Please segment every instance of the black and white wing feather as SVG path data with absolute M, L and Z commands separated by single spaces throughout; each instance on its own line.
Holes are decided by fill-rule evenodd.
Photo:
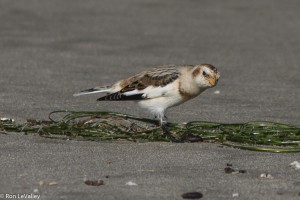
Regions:
M 121 81 L 117 83 L 121 89 L 117 92 L 108 95 L 100 98 L 99 97 L 98 101 L 112 101 L 133 100 L 140 100 L 150 98 L 158 97 L 163 92 L 163 88 L 169 84 L 175 81 L 180 76 L 180 72 L 176 66 L 172 65 L 167 66 L 155 67 L 127 79 Z M 152 90 L 146 90 L 150 88 Z

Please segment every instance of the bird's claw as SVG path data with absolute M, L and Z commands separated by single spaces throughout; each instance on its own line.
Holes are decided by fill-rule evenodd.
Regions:
M 181 138 L 177 138 L 172 135 L 167 126 L 167 122 L 166 124 L 162 124 L 161 127 L 163 131 L 163 134 L 168 137 L 168 139 L 172 142 L 177 143 L 181 143 L 183 142 Z

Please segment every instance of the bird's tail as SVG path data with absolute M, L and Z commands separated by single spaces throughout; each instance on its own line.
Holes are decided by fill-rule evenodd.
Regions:
M 81 91 L 78 93 L 73 94 L 73 96 L 78 96 L 90 94 L 99 93 L 104 93 L 102 92 L 110 93 L 112 88 L 110 84 L 109 86 L 101 86 L 88 89 Z

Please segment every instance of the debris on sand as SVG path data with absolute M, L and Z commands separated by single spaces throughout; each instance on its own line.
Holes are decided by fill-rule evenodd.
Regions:
M 273 179 L 274 178 L 271 174 L 267 173 L 262 173 L 260 176 L 260 178 L 267 179 Z
M 104 181 L 99 179 L 97 180 L 91 180 L 87 179 L 87 178 L 85 175 L 83 180 L 86 185 L 93 186 L 97 186 L 104 185 Z
M 289 166 L 296 170 L 299 170 L 300 168 L 300 163 L 297 161 L 295 161 L 291 163 L 290 162 Z
M 132 181 L 128 181 L 128 183 L 127 181 L 125 185 L 132 186 L 137 186 L 137 184 L 136 183 Z
M 234 193 L 233 192 L 232 197 L 235 198 L 239 197 L 239 193 Z
M 102 180 L 86 180 L 83 182 L 87 185 L 92 186 L 97 186 L 104 185 L 104 181 Z
M 227 167 L 224 168 L 225 173 L 230 174 L 234 174 L 243 173 L 241 174 L 248 172 L 245 170 L 240 170 L 236 168 L 233 168 L 233 165 L 229 163 L 226 164 Z

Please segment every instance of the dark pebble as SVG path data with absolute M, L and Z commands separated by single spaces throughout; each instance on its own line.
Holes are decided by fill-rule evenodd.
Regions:
M 232 164 L 228 163 L 225 165 L 230 166 L 234 166 Z
M 277 192 L 278 195 L 283 195 L 283 192 Z
M 237 172 L 242 173 L 246 173 L 246 170 L 240 170 Z
M 109 175 L 106 175 L 105 178 L 110 178 Z
M 198 192 L 187 192 L 189 193 L 185 193 L 181 195 L 183 197 L 181 198 L 188 199 L 199 199 L 203 197 L 203 194 Z
M 230 167 L 225 167 L 227 168 L 224 168 L 225 173 L 229 174 L 235 172 L 235 170 L 234 169 Z
M 104 185 L 104 181 L 102 180 L 88 180 L 84 181 L 85 184 L 91 186 L 97 186 Z

